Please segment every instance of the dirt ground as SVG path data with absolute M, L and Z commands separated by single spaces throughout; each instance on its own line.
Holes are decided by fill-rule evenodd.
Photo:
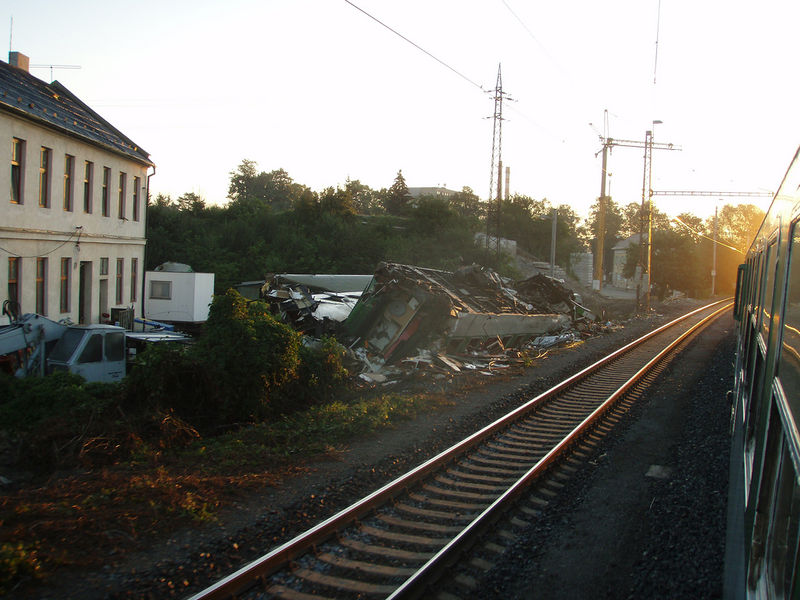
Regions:
M 573 348 L 552 351 L 518 377 L 482 381 L 472 386 L 450 385 L 453 405 L 390 430 L 357 439 L 338 454 L 298 464 L 295 475 L 244 497 L 220 512 L 218 522 L 176 531 L 166 539 L 147 540 L 146 550 L 122 556 L 109 556 L 107 565 L 102 569 L 86 573 L 60 573 L 45 586 L 32 591 L 27 597 L 46 598 L 147 598 L 182 597 L 199 590 L 266 552 L 273 546 L 332 514 L 442 450 L 576 371 L 667 320 L 702 304 L 691 300 L 683 300 L 656 307 L 655 315 L 623 322 L 621 327 L 585 341 Z M 621 308 L 618 301 L 610 303 L 617 311 Z

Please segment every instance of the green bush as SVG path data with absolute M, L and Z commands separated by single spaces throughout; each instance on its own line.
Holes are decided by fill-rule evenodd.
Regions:
M 341 391 L 348 375 L 347 371 L 343 365 L 345 350 L 334 338 L 324 337 L 320 343 L 303 344 L 300 349 L 300 366 L 297 390 L 295 394 L 298 399 L 303 399 L 300 403 L 305 407 L 330 401 L 338 391 Z
M 189 348 L 160 344 L 140 354 L 128 380 L 128 406 L 146 406 L 150 410 L 164 412 L 174 411 L 176 416 L 207 435 L 244 423 L 262 422 L 325 401 L 340 387 L 346 375 L 342 362 L 344 351 L 333 339 L 325 339 L 317 346 L 304 346 L 300 334 L 270 315 L 268 304 L 261 302 L 249 302 L 232 289 L 224 295 L 214 297 L 203 336 Z
M 125 429 L 117 423 L 121 415 L 115 410 L 119 407 L 123 391 L 119 385 L 104 383 L 88 383 L 80 376 L 65 372 L 60 372 L 44 377 L 32 377 L 18 379 L 5 375 L 0 376 L 0 429 L 14 439 L 27 468 L 37 471 L 45 471 L 57 466 L 68 466 L 74 464 L 79 457 L 84 444 L 90 439 L 99 437 L 108 438 L 111 431 Z
M 216 407 L 214 399 L 217 393 L 215 377 L 208 370 L 205 364 L 197 360 L 184 345 L 169 343 L 158 343 L 152 345 L 138 355 L 135 363 L 126 379 L 125 406 L 129 411 L 155 414 L 172 410 L 181 418 L 197 425 L 213 421 Z
M 183 445 L 198 435 L 213 436 L 244 424 L 269 422 L 300 410 L 328 402 L 342 389 L 347 373 L 343 366 L 344 349 L 331 337 L 305 346 L 301 335 L 274 318 L 264 302 L 249 302 L 233 291 L 214 298 L 204 335 L 193 345 L 155 344 L 137 355 L 137 360 L 123 384 L 87 383 L 82 377 L 66 372 L 20 379 L 0 375 L 0 431 L 5 431 L 21 454 L 19 458 L 38 471 L 78 464 L 104 464 L 125 457 L 141 443 L 163 448 Z

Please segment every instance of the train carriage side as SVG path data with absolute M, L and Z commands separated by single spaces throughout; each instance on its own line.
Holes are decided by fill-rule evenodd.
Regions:
M 733 429 L 726 566 L 725 595 L 729 598 L 800 598 L 800 433 L 797 428 L 800 421 L 800 154 L 798 150 L 738 273 L 735 316 L 739 320 L 732 421 Z

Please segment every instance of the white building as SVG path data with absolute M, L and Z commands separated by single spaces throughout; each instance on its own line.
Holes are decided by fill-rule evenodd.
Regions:
M 640 235 L 638 233 L 618 242 L 613 248 L 613 261 L 612 284 L 615 287 L 627 289 L 635 289 L 638 282 L 638 277 L 626 278 L 624 274 L 625 267 L 627 263 L 629 250 L 633 246 L 638 247 L 640 244 Z
M 149 177 L 156 170 L 148 154 L 56 81 L 48 84 L 28 73 L 28 57 L 12 51 L 8 64 L 0 61 L 0 147 L 5 147 L 6 167 L 0 166 L 0 214 L 0 300 L 9 309 L 17 307 L 21 313 L 36 312 L 55 320 L 67 318 L 76 323 L 92 323 L 119 319 L 119 313 L 129 309 L 140 315 L 143 292 L 146 205 Z M 8 322 L 5 314 L 0 323 Z
M 176 323 L 201 323 L 207 320 L 213 296 L 215 277 L 213 273 L 196 273 L 189 266 L 179 263 L 166 263 L 146 273 L 146 290 L 147 296 L 145 302 L 146 318 L 154 321 Z

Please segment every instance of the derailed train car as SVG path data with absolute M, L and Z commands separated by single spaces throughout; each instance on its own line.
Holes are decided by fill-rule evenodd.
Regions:
M 726 555 L 725 596 L 729 598 L 800 598 L 800 369 L 800 153 L 798 149 L 738 273 L 734 313 L 738 323 L 738 339 L 732 419 L 733 433 Z

